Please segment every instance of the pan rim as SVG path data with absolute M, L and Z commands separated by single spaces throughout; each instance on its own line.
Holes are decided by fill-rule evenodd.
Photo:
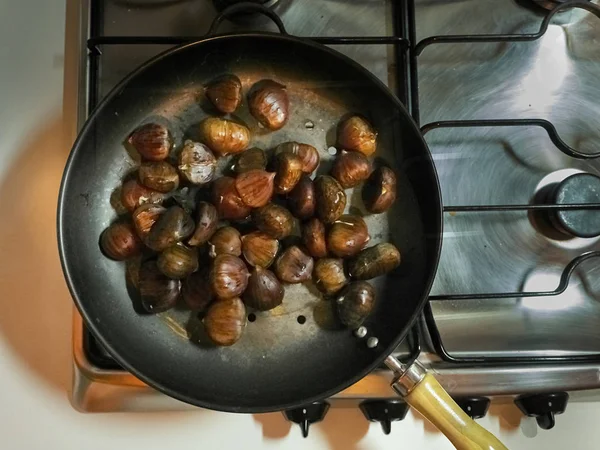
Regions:
M 285 34 L 262 32 L 224 34 L 201 38 L 196 41 L 169 49 L 157 55 L 135 69 L 117 84 L 102 100 L 86 120 L 73 145 L 66 163 L 61 182 L 58 199 L 57 222 L 57 237 L 59 254 L 62 270 L 71 296 L 87 327 L 106 349 L 119 365 L 148 385 L 176 399 L 192 405 L 223 412 L 246 413 L 263 413 L 293 409 L 313 402 L 326 400 L 356 383 L 380 366 L 384 361 L 406 337 L 418 319 L 427 303 L 439 264 L 442 246 L 443 226 L 443 208 L 438 174 L 429 148 L 420 129 L 405 107 L 386 85 L 367 69 L 347 56 L 331 48 L 307 39 Z M 410 125 L 423 146 L 435 183 L 432 190 L 437 196 L 435 203 L 437 214 L 437 227 L 439 234 L 436 243 L 434 258 L 430 265 L 431 271 L 416 307 L 405 326 L 373 362 L 335 388 L 324 391 L 307 398 L 303 398 L 291 403 L 283 403 L 254 407 L 217 404 L 187 395 L 163 385 L 129 364 L 100 331 L 88 313 L 73 281 L 73 267 L 69 264 L 65 249 L 65 223 L 63 215 L 67 185 L 69 181 L 73 165 L 73 161 L 96 118 L 131 80 L 160 61 L 172 55 L 211 41 L 233 39 L 249 39 L 256 38 L 284 40 L 311 47 L 336 57 L 363 73 L 368 79 L 389 96 L 395 106 L 404 113 Z M 394 392 L 390 389 L 390 395 Z

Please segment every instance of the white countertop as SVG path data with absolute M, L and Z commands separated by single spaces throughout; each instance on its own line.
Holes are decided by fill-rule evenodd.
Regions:
M 0 2 L 0 188 L 0 253 L 3 257 L 0 269 L 0 446 L 4 449 L 38 449 L 85 450 L 114 448 L 165 449 L 231 448 L 239 445 L 254 449 L 394 449 L 405 448 L 450 449 L 452 445 L 417 415 L 409 414 L 405 420 L 394 424 L 392 434 L 385 437 L 378 424 L 369 424 L 357 408 L 332 408 L 323 423 L 312 426 L 309 439 L 302 439 L 299 428 L 286 422 L 280 413 L 253 416 L 218 413 L 206 410 L 177 413 L 82 414 L 72 409 L 68 397 L 71 381 L 71 362 L 70 345 L 72 304 L 60 269 L 55 234 L 56 199 L 62 171 L 70 146 L 68 139 L 73 129 L 72 111 L 62 111 L 65 54 L 64 49 L 66 0 Z M 548 449 L 600 449 L 600 403 L 570 403 L 564 416 L 558 416 L 555 429 L 547 431 L 537 429 L 532 419 L 523 419 L 514 405 L 494 406 L 481 424 L 496 434 L 511 449 L 541 448 Z M 66 85 L 76 82 L 71 74 Z

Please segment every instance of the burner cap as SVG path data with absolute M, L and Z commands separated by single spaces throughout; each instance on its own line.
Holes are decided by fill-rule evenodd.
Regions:
M 260 4 L 267 7 L 270 7 L 277 3 L 277 0 L 212 0 L 215 6 L 218 11 L 221 11 L 228 7 L 239 3 L 246 2 L 255 3 Z
M 532 1 L 541 7 L 548 10 L 551 10 L 560 5 L 571 1 L 573 0 L 530 0 Z M 591 0 L 586 0 L 589 1 Z
M 554 190 L 552 194 L 552 201 L 556 204 L 591 203 L 596 203 L 600 202 L 600 177 L 590 174 L 584 173 L 580 173 L 571 176 L 562 181 Z M 600 235 L 600 211 L 596 210 L 560 210 L 553 213 L 551 219 L 553 223 L 560 231 L 569 235 L 585 238 L 595 237 Z

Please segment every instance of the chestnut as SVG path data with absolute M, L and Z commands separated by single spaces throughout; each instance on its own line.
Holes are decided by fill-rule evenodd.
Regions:
M 238 298 L 217 301 L 211 304 L 207 311 L 203 321 L 206 333 L 211 340 L 217 345 L 222 346 L 231 346 L 240 339 L 246 324 L 246 310 L 242 301 Z
M 304 173 L 311 174 L 318 166 L 320 162 L 320 157 L 316 147 L 307 144 L 292 141 L 283 143 L 277 146 L 275 150 L 276 154 L 287 152 L 297 155 L 300 159 L 302 164 L 302 170 Z
M 232 169 L 235 173 L 240 174 L 252 170 L 265 170 L 268 162 L 266 153 L 261 148 L 253 147 L 239 154 L 233 164 Z
M 362 194 L 363 202 L 368 211 L 375 214 L 384 212 L 388 210 L 394 202 L 396 198 L 397 186 L 396 177 L 393 171 L 387 167 L 378 167 L 371 175 L 363 188 Z
M 247 148 L 250 137 L 250 132 L 247 127 L 230 120 L 219 118 L 207 118 L 200 123 L 200 135 L 204 143 L 214 152 L 221 156 L 243 152 Z
M 227 299 L 240 296 L 245 290 L 248 284 L 249 272 L 244 262 L 239 258 L 235 256 L 226 254 L 219 254 L 214 260 L 209 274 L 210 286 L 215 295 L 220 299 Z
M 232 74 L 225 74 L 213 80 L 206 85 L 205 89 L 205 93 L 208 99 L 218 111 L 225 114 L 234 112 L 240 104 L 242 99 L 242 84 L 239 78 Z
M 285 86 L 278 83 L 272 80 L 262 80 L 255 84 L 251 89 L 248 101 L 250 112 L 263 126 L 271 130 L 277 130 L 281 128 L 286 124 L 289 114 L 289 100 Z
M 218 212 L 220 218 L 231 220 L 240 220 L 245 218 L 251 213 L 251 208 L 244 203 L 239 194 L 235 185 L 235 179 L 230 177 L 221 177 L 214 181 L 212 188 L 212 202 L 215 206 Z
M 148 123 L 137 128 L 128 138 L 128 143 L 133 146 L 144 159 L 151 161 L 160 161 L 167 158 L 173 146 L 173 139 L 168 129 L 163 125 L 152 123 Z
M 179 171 L 190 183 L 198 185 L 203 185 L 211 182 L 216 172 L 217 160 L 209 148 L 203 144 L 194 142 L 190 140 L 186 140 L 179 156 L 178 161 L 178 167 Z
M 245 259 L 251 266 L 267 268 L 272 264 L 279 250 L 279 241 L 267 234 L 260 231 L 256 231 L 242 236 L 242 252 Z
M 116 222 L 108 227 L 101 235 L 100 244 L 103 251 L 109 258 L 120 261 L 128 259 L 142 252 L 143 245 L 132 224 L 127 222 Z
M 338 125 L 337 136 L 337 140 L 338 144 L 342 149 L 356 151 L 363 153 L 366 157 L 371 155 L 376 151 L 377 143 L 377 134 L 369 122 L 364 118 L 358 115 L 354 115 L 344 120 Z
M 240 234 L 235 228 L 229 226 L 218 229 L 209 240 L 209 255 L 213 258 L 221 254 L 227 254 L 235 256 L 240 256 L 242 252 L 242 246 Z
M 275 160 L 275 191 L 280 194 L 284 194 L 288 193 L 296 186 L 302 175 L 302 161 L 297 155 L 287 152 L 283 152 L 276 155 Z
M 332 223 L 336 220 L 343 214 L 346 204 L 347 199 L 344 191 L 338 182 L 333 178 L 329 176 L 318 176 L 315 180 L 316 211 L 319 218 L 326 223 Z
M 310 280 L 312 275 L 314 263 L 314 261 L 312 257 L 299 247 L 294 245 L 286 249 L 277 259 L 274 266 L 276 275 L 280 280 L 291 284 L 300 283 Z
M 261 311 L 266 311 L 274 308 L 282 303 L 284 295 L 284 289 L 275 275 L 269 270 L 256 266 L 252 272 L 249 279 L 248 286 L 243 296 L 243 300 L 246 305 Z
M 277 239 L 281 239 L 288 236 L 292 233 L 294 224 L 294 219 L 291 213 L 285 208 L 274 203 L 270 203 L 253 211 L 252 217 L 255 224 L 259 230 L 264 232 Z
M 121 203 L 131 212 L 141 205 L 148 203 L 159 204 L 164 200 L 165 196 L 164 194 L 145 187 L 136 179 L 131 179 L 123 184 L 121 191 Z
M 149 188 L 162 193 L 167 193 L 176 189 L 179 185 L 179 176 L 176 169 L 171 165 L 163 160 L 158 162 L 143 162 L 140 166 L 138 174 L 141 184 Z
M 327 256 L 326 233 L 324 224 L 317 218 L 311 218 L 302 228 L 302 241 L 309 254 L 315 258 L 322 258 Z
M 164 250 L 159 256 L 157 262 L 157 266 L 162 273 L 172 279 L 182 279 L 199 269 L 198 268 L 198 253 L 196 248 L 186 246 L 180 243 L 178 243 Z
M 344 263 L 342 259 L 328 258 L 322 258 L 315 261 L 312 277 L 318 289 L 319 289 L 326 295 L 333 295 L 340 291 L 349 281 L 349 279 L 346 275 L 344 269 Z
M 135 228 L 139 237 L 146 243 L 151 230 L 159 217 L 168 210 L 162 206 L 150 203 L 146 203 L 136 208 L 132 215 Z
M 332 225 L 329 230 L 327 238 L 327 245 L 330 252 L 334 255 L 340 257 L 346 257 L 354 255 L 364 248 L 370 238 L 367 226 L 362 217 L 356 215 L 346 214 L 336 220 Z
M 194 224 L 192 219 L 183 208 L 176 206 L 172 206 L 158 218 L 147 236 L 146 243 L 152 250 L 158 251 L 162 251 L 190 236 L 194 230 Z
M 345 189 L 352 188 L 368 178 L 371 172 L 371 166 L 369 161 L 364 154 L 357 152 L 343 150 L 337 157 L 332 168 L 331 174 L 340 184 Z
M 351 329 L 355 329 L 361 326 L 364 321 L 373 310 L 375 303 L 375 289 L 368 282 L 362 281 L 356 281 L 348 285 L 340 294 L 337 298 L 335 303 L 338 317 L 341 323 Z
M 207 269 L 201 271 L 192 273 L 183 281 L 182 288 L 182 297 L 186 305 L 193 311 L 202 311 L 214 300 L 214 295 L 210 287 Z
M 349 275 L 353 278 L 363 280 L 371 279 L 385 274 L 395 269 L 401 263 L 401 256 L 399 251 L 392 243 L 381 243 L 361 251 L 359 254 L 349 261 L 348 268 Z
M 210 239 L 217 229 L 218 221 L 218 213 L 216 208 L 211 203 L 200 201 L 197 208 L 197 217 L 195 231 L 188 241 L 188 245 L 197 246 L 202 245 Z
M 292 191 L 288 195 L 288 205 L 290 210 L 294 216 L 302 220 L 308 219 L 314 215 L 316 206 L 316 202 L 313 182 L 308 175 L 304 174 Z
M 159 313 L 174 307 L 180 294 L 181 286 L 181 281 L 169 278 L 160 271 L 157 265 L 156 261 L 151 260 L 142 264 L 139 274 L 139 287 L 142 305 L 147 312 L 154 313 Z
M 261 207 L 266 205 L 272 198 L 274 189 L 274 180 L 275 174 L 261 170 L 250 170 L 237 176 L 235 183 L 237 191 L 244 204 L 251 207 Z

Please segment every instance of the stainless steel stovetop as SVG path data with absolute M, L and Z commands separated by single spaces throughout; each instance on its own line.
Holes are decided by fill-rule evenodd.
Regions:
M 553 296 L 459 299 L 440 299 L 451 295 L 543 291 L 556 290 L 566 266 L 582 253 L 600 250 L 600 238 L 570 238 L 546 231 L 532 211 L 469 211 L 451 206 L 531 204 L 537 192 L 579 171 L 600 175 L 600 161 L 578 159 L 565 155 L 553 143 L 545 129 L 534 126 L 436 128 L 425 135 L 439 172 L 444 203 L 450 211 L 445 215 L 443 251 L 429 309 L 420 325 L 420 360 L 437 373 L 441 382 L 455 396 L 480 396 L 503 400 L 526 394 L 570 392 L 572 398 L 588 399 L 596 397 L 600 384 L 600 259 L 591 257 L 576 268 L 564 293 Z M 558 13 L 540 40 L 526 42 L 436 44 L 425 48 L 417 59 L 420 125 L 438 121 L 496 119 L 546 119 L 553 123 L 563 141 L 581 153 L 597 152 L 600 146 L 600 84 L 600 20 L 581 8 Z M 91 106 L 132 70 L 170 45 L 128 44 L 98 46 L 102 54 L 86 57 L 86 42 L 90 36 L 203 36 L 216 14 L 212 0 L 135 1 L 118 0 L 96 1 L 81 1 L 80 127 Z M 416 42 L 434 35 L 524 34 L 537 32 L 547 11 L 530 6 L 534 2 L 506 0 L 416 0 Z M 74 315 L 74 405 L 84 411 L 113 411 L 192 408 L 152 390 L 118 367 L 100 364 L 90 356 L 81 317 Z M 391 0 L 279 0 L 274 7 L 291 34 L 302 36 L 391 36 L 395 32 Z M 404 81 L 398 79 L 393 45 L 342 45 L 334 47 L 355 59 L 396 90 Z M 331 400 L 393 398 L 388 371 L 381 369 Z M 410 357 L 411 347 L 406 344 L 397 350 L 400 357 Z M 261 20 L 252 27 L 274 31 L 273 25 Z M 237 29 L 230 22 L 222 31 Z

